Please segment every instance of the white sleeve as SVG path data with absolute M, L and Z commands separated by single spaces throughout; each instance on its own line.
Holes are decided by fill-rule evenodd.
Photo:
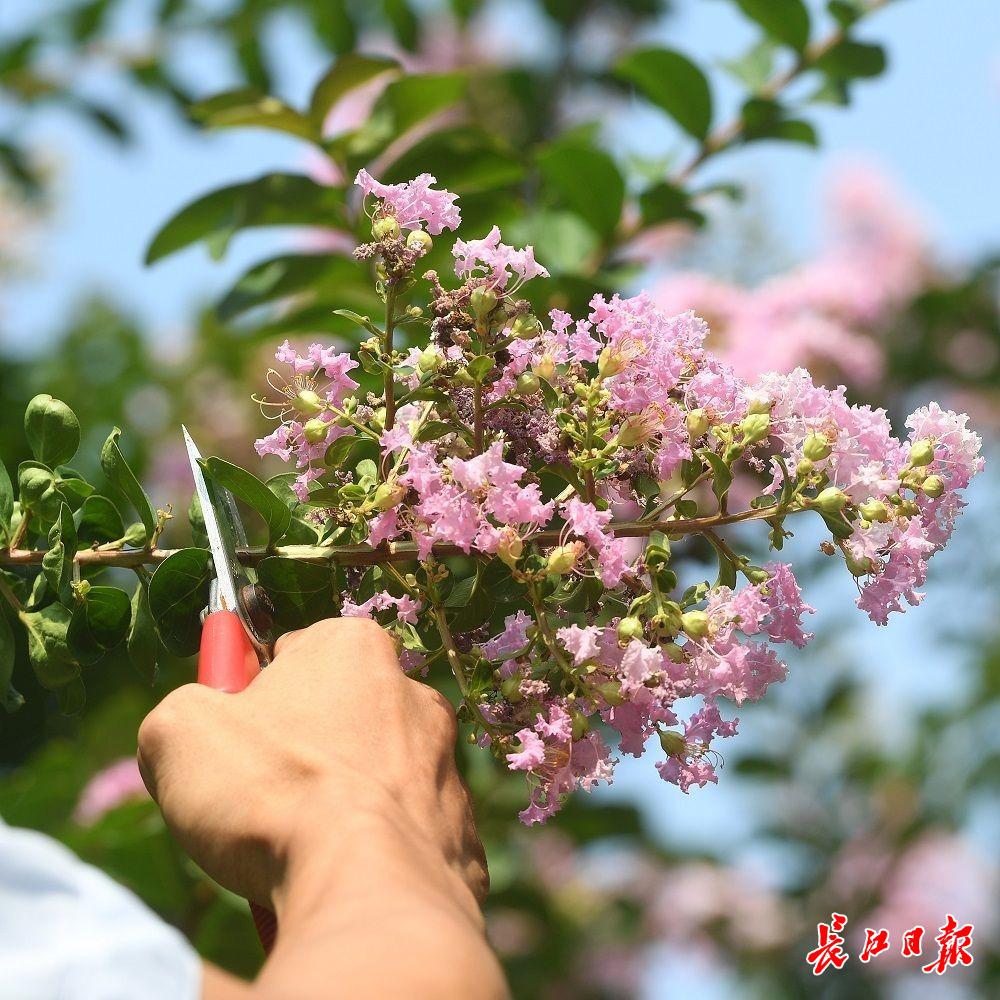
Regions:
M 81 862 L 61 844 L 37 832 L 7 827 L 0 819 L 0 1000 L 199 1000 L 201 988 L 201 965 L 197 955 L 180 933 L 160 920 L 136 897 L 95 868 Z

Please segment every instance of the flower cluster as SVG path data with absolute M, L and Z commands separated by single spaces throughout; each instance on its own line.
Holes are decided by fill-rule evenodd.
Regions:
M 803 619 L 815 610 L 804 601 L 791 567 L 780 561 L 755 562 L 737 548 L 727 526 L 763 520 L 772 549 L 781 550 L 788 518 L 811 513 L 828 534 L 821 551 L 840 560 L 859 583 L 858 606 L 878 624 L 919 599 L 929 557 L 946 543 L 963 502 L 959 495 L 982 466 L 979 441 L 963 417 L 930 404 L 907 419 L 908 439 L 895 438 L 885 411 L 849 403 L 844 388 L 826 389 L 801 368 L 747 379 L 706 347 L 709 326 L 690 311 L 668 316 L 649 295 L 594 297 L 582 318 L 556 308 L 541 317 L 517 294 L 526 282 L 548 276 L 531 249 L 506 246 L 496 226 L 483 239 L 457 240 L 452 248 L 457 285 L 420 266 L 438 234 L 459 224 L 454 196 L 434 189 L 426 174 L 409 184 L 381 185 L 362 171 L 357 180 L 370 206 L 374 239 L 356 252 L 373 263 L 386 318 L 355 317 L 369 335 L 353 357 L 316 344 L 300 354 L 286 342 L 276 354 L 288 374 L 268 373 L 279 400 L 263 403 L 279 424 L 256 448 L 298 465 L 296 489 L 333 544 L 374 547 L 376 564 L 349 577 L 343 613 L 375 617 L 397 637 L 405 670 L 417 676 L 442 661 L 455 674 L 472 737 L 529 781 L 526 824 L 552 816 L 571 790 L 611 781 L 616 752 L 639 756 L 655 736 L 661 750 L 656 770 L 683 791 L 717 781 L 717 740 L 734 735 L 738 722 L 723 715 L 723 702 L 755 701 L 787 672 L 776 648 L 809 642 Z M 671 549 L 688 536 L 700 536 L 718 559 L 718 578 L 680 589 Z M 750 504 L 734 507 L 730 487 L 735 476 L 758 485 Z

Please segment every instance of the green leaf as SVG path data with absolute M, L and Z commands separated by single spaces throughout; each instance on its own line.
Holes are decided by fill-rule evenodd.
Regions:
M 16 647 L 12 630 L 4 610 L 0 609 L 0 700 L 7 714 L 16 711 L 23 703 L 23 698 L 12 685 L 12 679 L 16 655 Z
M 699 453 L 711 467 L 713 475 L 712 488 L 721 508 L 724 505 L 726 496 L 733 480 L 733 475 L 731 470 L 720 456 L 707 449 L 703 449 Z
M 576 214 L 564 211 L 543 211 L 520 219 L 511 228 L 518 242 L 532 244 L 535 249 L 536 258 L 555 276 L 580 275 L 586 274 L 594 254 L 600 247 L 599 241 L 591 228 Z
M 510 187 L 520 182 L 525 174 L 524 166 L 515 152 L 499 137 L 472 126 L 459 126 L 451 129 L 443 129 L 418 140 L 387 168 L 381 179 L 389 184 L 404 181 L 423 171 L 432 173 L 438 180 L 439 186 L 456 192 L 464 197 Z
M 566 207 L 582 218 L 604 241 L 612 236 L 621 216 L 626 186 L 620 172 L 612 157 L 600 150 L 580 145 L 561 143 L 550 146 L 539 154 L 537 161 L 546 188 L 553 196 L 557 207 Z
M 280 256 L 260 262 L 241 275 L 217 306 L 216 311 L 220 319 L 229 320 L 249 310 L 303 293 L 318 293 L 320 282 L 328 282 L 330 272 L 338 272 L 341 280 L 354 278 L 358 271 L 356 263 L 345 258 L 324 254 L 294 254 Z
M 852 39 L 845 39 L 829 50 L 815 63 L 815 67 L 836 80 L 847 80 L 857 78 L 871 78 L 879 76 L 885 71 L 887 64 L 885 49 L 881 45 L 858 42 Z
M 653 226 L 670 221 L 681 220 L 690 222 L 697 226 L 703 225 L 705 221 L 704 215 L 692 207 L 690 194 L 682 188 L 668 182 L 663 181 L 642 192 L 639 197 L 639 204 L 644 227 Z
M 347 53 L 336 60 L 333 66 L 321 78 L 314 88 L 310 101 L 310 115 L 315 129 L 320 130 L 330 112 L 347 93 L 379 75 L 391 71 L 400 72 L 400 67 L 397 61 L 388 57 L 364 55 L 356 53 Z
M 850 538 L 853 534 L 853 527 L 845 518 L 842 513 L 836 514 L 832 514 L 817 510 L 817 511 L 823 519 L 832 536 L 840 540 Z
M 101 455 L 101 463 L 102 469 L 109 480 L 126 498 L 138 514 L 146 532 L 146 543 L 148 544 L 155 530 L 157 521 L 151 502 L 123 456 L 118 444 L 118 439 L 122 433 L 120 428 L 114 427 L 102 448 Z
M 380 330 L 369 317 L 363 316 L 352 310 L 339 308 L 332 311 L 334 315 L 342 316 L 372 335 L 382 337 L 384 332 Z
M 177 656 L 190 656 L 198 651 L 201 633 L 201 611 L 208 606 L 211 572 L 211 553 L 203 549 L 188 548 L 175 551 L 157 567 L 150 580 L 148 590 L 149 607 L 160 639 L 167 650 Z
M 76 676 L 65 685 L 57 689 L 56 693 L 60 711 L 64 716 L 72 716 L 79 715 L 84 709 L 86 702 L 86 688 L 81 676 Z
M 131 621 L 131 607 L 129 597 L 124 591 L 114 587 L 102 586 L 91 586 L 84 599 L 74 609 L 67 633 L 68 644 L 76 660 L 85 665 L 91 665 L 101 660 L 108 652 L 121 644 L 127 637 Z
M 478 566 L 476 572 L 455 582 L 443 606 L 448 609 L 463 608 L 469 604 L 479 583 L 479 573 Z
M 774 63 L 775 45 L 770 38 L 765 37 L 742 56 L 736 59 L 721 61 L 720 65 L 731 74 L 751 92 L 758 92 L 771 78 L 774 71 Z
M 268 545 L 274 545 L 287 529 L 291 519 L 291 513 L 286 504 L 273 493 L 267 486 L 251 473 L 220 458 L 213 457 L 201 462 L 202 466 L 210 477 L 257 512 L 264 520 L 268 528 Z
M 475 357 L 468 365 L 467 369 L 472 379 L 477 382 L 481 382 L 486 375 L 494 368 L 495 364 L 494 360 L 490 357 L 485 355 Z
M 865 15 L 867 8 L 864 0 L 829 0 L 828 9 L 831 15 L 843 29 L 849 28 Z
M 9 537 L 14 505 L 14 488 L 4 463 L 0 460 L 0 538 L 5 540 Z
M 112 501 L 102 495 L 94 494 L 86 498 L 73 516 L 77 531 L 77 544 L 81 547 L 95 542 L 99 544 L 120 539 L 125 533 L 125 526 L 120 513 Z
M 411 6 L 406 0 L 384 0 L 384 5 L 386 17 L 391 25 L 397 41 L 403 48 L 414 53 L 418 47 L 420 26 L 418 19 Z
M 258 583 L 269 593 L 275 608 L 275 620 L 283 630 L 300 629 L 334 614 L 336 609 L 336 598 L 340 588 L 337 582 L 337 575 L 334 567 L 308 563 L 288 558 L 274 556 L 263 559 L 257 566 Z
M 697 66 L 681 53 L 663 48 L 649 48 L 632 52 L 619 61 L 615 68 L 615 74 L 621 79 L 634 85 L 649 100 L 668 113 L 684 130 L 697 139 L 705 139 L 712 120 L 712 97 L 707 78 Z
M 270 173 L 250 181 L 222 188 L 203 196 L 180 210 L 156 234 L 147 250 L 146 263 L 151 264 L 198 241 L 205 241 L 217 259 L 222 256 L 232 236 L 241 229 L 266 226 L 301 225 L 318 225 L 330 228 L 342 228 L 344 224 L 344 188 L 321 185 L 303 175 L 284 173 Z
M 760 25 L 770 37 L 801 52 L 808 44 L 810 29 L 809 12 L 803 0 L 734 0 L 746 16 Z
M 313 121 L 275 97 L 267 95 L 253 88 L 247 88 L 216 95 L 193 105 L 188 111 L 192 119 L 208 128 L 256 127 L 279 131 L 316 143 L 320 141 L 320 132 Z
M 731 588 L 735 588 L 737 584 L 737 567 L 735 564 L 718 544 L 710 537 L 709 540 L 716 552 L 719 566 L 719 572 L 713 587 L 718 587 L 723 586 Z
M 48 394 L 38 394 L 28 403 L 24 418 L 24 432 L 35 459 L 51 467 L 70 461 L 78 449 L 81 437 L 79 421 L 70 406 Z
M 743 124 L 743 141 L 747 142 L 771 139 L 798 142 L 815 147 L 818 143 L 816 132 L 811 124 L 803 120 L 784 118 L 785 109 L 775 101 L 761 98 L 752 98 L 743 105 L 741 116 Z
M 69 507 L 64 502 L 61 506 L 59 515 L 48 534 L 48 548 L 42 559 L 42 570 L 47 582 L 54 593 L 64 602 L 71 600 L 70 586 L 73 576 L 73 562 L 76 551 L 77 540 L 75 527 Z
M 156 681 L 158 665 L 159 644 L 149 603 L 148 586 L 145 580 L 140 579 L 131 600 L 131 626 L 127 639 L 127 650 L 133 667 L 142 679 L 151 685 Z
M 29 660 L 40 684 L 47 689 L 53 690 L 69 684 L 79 673 L 79 665 L 74 662 L 67 643 L 67 633 L 72 614 L 63 604 L 54 603 L 38 611 L 22 611 L 17 614 L 27 631 Z

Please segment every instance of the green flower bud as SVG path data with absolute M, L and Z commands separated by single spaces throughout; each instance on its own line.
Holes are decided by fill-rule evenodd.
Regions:
M 844 553 L 846 566 L 853 576 L 858 577 L 865 576 L 871 573 L 875 570 L 874 562 L 871 557 L 865 557 L 859 558 L 854 556 L 851 552 L 849 548 L 845 547 Z
M 910 452 L 910 463 L 915 467 L 925 466 L 930 464 L 934 460 L 935 454 L 933 443 L 930 439 L 922 439 L 911 445 Z
M 408 233 L 406 240 L 406 245 L 408 249 L 421 251 L 425 254 L 429 252 L 434 244 L 432 238 L 427 232 L 418 229 Z
M 546 565 L 546 572 L 551 574 L 562 575 L 570 571 L 575 567 L 581 546 L 577 543 L 572 543 L 555 547 L 548 557 Z
M 684 662 L 685 658 L 684 648 L 673 642 L 662 644 L 661 649 L 671 662 L 676 663 Z
M 829 457 L 832 452 L 832 445 L 826 436 L 811 431 L 807 436 L 804 442 L 803 449 L 803 453 L 805 458 L 813 462 L 820 461 Z
M 513 676 L 504 680 L 501 685 L 501 692 L 504 698 L 511 704 L 516 704 L 523 700 L 523 695 L 520 690 L 520 684 L 521 680 L 520 676 Z
M 400 235 L 400 228 L 396 219 L 392 216 L 381 216 L 373 221 L 372 228 L 372 232 L 373 238 L 377 241 L 387 238 L 398 239 Z
M 748 414 L 765 414 L 769 415 L 773 406 L 773 402 L 765 397 L 761 396 L 753 396 L 748 403 Z
M 404 499 L 408 489 L 397 482 L 387 482 L 379 485 L 374 492 L 371 502 L 373 508 L 380 511 L 385 511 L 395 507 Z
M 687 745 L 681 733 L 673 731 L 659 731 L 659 738 L 662 748 L 668 756 L 682 756 L 686 754 L 687 750 Z
M 598 359 L 598 372 L 601 378 L 607 378 L 612 377 L 620 372 L 624 367 L 624 360 L 620 353 L 614 351 L 609 347 L 605 347 L 601 352 Z
M 308 389 L 301 389 L 294 398 L 292 402 L 296 409 L 305 416 L 312 416 L 321 413 L 326 409 L 326 404 L 315 391 Z
M 924 480 L 922 486 L 923 491 L 928 497 L 937 498 L 941 496 L 945 490 L 945 483 L 941 476 L 931 475 Z
M 586 735 L 590 727 L 588 718 L 576 709 L 571 712 L 572 724 L 572 737 L 573 741 L 578 741 Z
M 433 345 L 430 345 L 421 352 L 417 365 L 418 370 L 424 373 L 429 373 L 437 369 L 441 364 L 443 359 L 442 351 Z
M 904 500 L 898 507 L 898 512 L 905 517 L 910 517 L 918 515 L 921 512 L 918 506 L 913 500 Z
M 473 312 L 477 319 L 481 321 L 487 317 L 496 307 L 499 300 L 496 293 L 492 288 L 485 286 L 479 286 L 471 292 L 470 303 Z
M 759 413 L 752 413 L 741 421 L 739 427 L 747 444 L 753 444 L 767 439 L 770 435 L 771 423 L 769 414 Z
M 622 422 L 616 437 L 617 444 L 626 448 L 634 447 L 649 440 L 655 429 L 655 424 L 648 414 L 639 413 L 630 415 Z
M 551 381 L 555 374 L 556 367 L 554 360 L 550 355 L 547 354 L 542 356 L 537 363 L 532 366 L 532 371 L 540 378 Z
M 523 553 L 523 541 L 518 533 L 513 528 L 508 528 L 503 534 L 497 550 L 498 557 L 508 566 L 513 569 Z
M 767 583 L 771 578 L 771 574 L 766 570 L 760 567 L 752 566 L 746 566 L 744 573 L 750 583 L 757 585 Z
M 796 465 L 796 474 L 798 478 L 805 478 L 812 474 L 814 470 L 814 465 L 811 460 L 804 458 Z
M 709 631 L 709 620 L 706 612 L 698 610 L 685 612 L 681 617 L 681 626 L 684 632 L 693 639 L 698 639 L 706 637 Z
M 628 616 L 620 620 L 617 627 L 617 634 L 619 642 L 626 646 L 632 639 L 642 639 L 644 635 L 644 629 L 643 624 L 640 619 L 634 616 Z
M 621 685 L 619 681 L 609 681 L 598 686 L 597 691 L 609 706 L 614 707 L 622 705 L 625 700 L 621 692 Z
M 520 375 L 517 379 L 515 387 L 515 393 L 520 396 L 531 396 L 538 392 L 540 387 L 539 377 L 532 372 L 526 371 Z
M 312 418 L 306 422 L 303 428 L 303 435 L 308 443 L 313 444 L 318 444 L 324 441 L 331 425 L 319 418 Z
M 466 368 L 462 367 L 455 371 L 451 378 L 453 384 L 459 387 L 470 387 L 475 385 L 475 381 Z
M 541 325 L 537 317 L 532 314 L 525 314 L 517 317 L 512 326 L 510 332 L 512 337 L 516 339 L 532 339 L 538 336 L 541 332 Z
M 835 487 L 828 487 L 822 490 L 814 500 L 813 505 L 824 513 L 833 514 L 842 511 L 849 501 L 849 497 L 841 490 Z
M 145 526 L 140 522 L 133 522 L 126 530 L 123 537 L 126 544 L 132 547 L 145 547 L 147 539 Z
M 695 408 L 688 412 L 685 419 L 687 431 L 692 439 L 697 439 L 706 433 L 709 427 L 709 421 L 708 416 L 705 410 L 701 408 Z
M 859 512 L 864 519 L 870 522 L 886 522 L 888 519 L 888 509 L 885 503 L 876 499 L 870 499 L 859 505 Z

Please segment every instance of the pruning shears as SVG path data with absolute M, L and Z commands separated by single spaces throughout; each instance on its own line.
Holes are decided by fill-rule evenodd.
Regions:
M 202 511 L 214 568 L 208 606 L 202 613 L 202 627 L 197 676 L 198 682 L 227 693 L 243 691 L 273 658 L 273 606 L 267 593 L 240 562 L 239 550 L 246 548 L 247 538 L 232 494 L 216 482 L 207 480 L 200 463 L 202 456 L 186 428 L 181 426 Z M 266 954 L 271 951 L 277 932 L 276 917 L 270 910 L 252 903 L 249 908 Z

